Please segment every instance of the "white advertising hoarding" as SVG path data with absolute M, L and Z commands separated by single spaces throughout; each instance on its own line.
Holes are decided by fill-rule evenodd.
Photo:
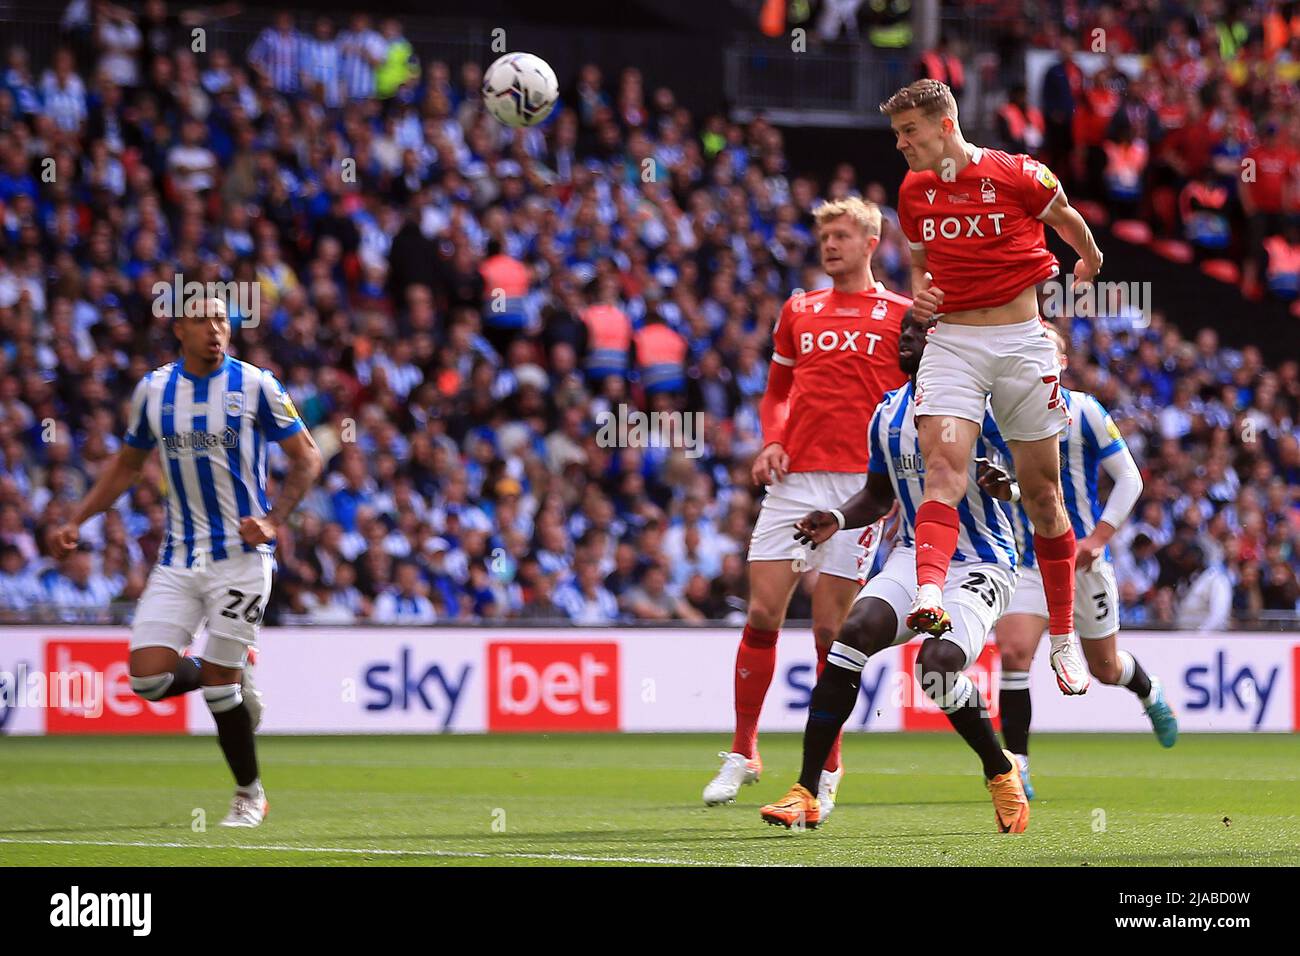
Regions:
M 256 679 L 267 700 L 264 733 L 403 733 L 552 731 L 729 732 L 732 727 L 733 669 L 738 633 L 734 628 L 681 629 L 515 628 L 265 628 Z M 211 719 L 198 696 L 144 703 L 130 693 L 125 664 L 129 634 L 126 628 L 6 628 L 0 631 L 0 733 L 211 733 Z M 1120 640 L 1163 683 L 1187 732 L 1294 731 L 1300 711 L 1300 638 L 1289 635 L 1130 632 Z M 849 722 L 849 731 L 944 730 L 947 721 L 923 696 L 910 676 L 918 642 L 874 656 L 864 673 L 860 701 Z M 1148 722 L 1130 692 L 1095 683 L 1086 696 L 1068 699 L 1058 691 L 1042 643 L 1033 665 L 1035 730 L 1149 732 Z M 816 671 L 811 632 L 790 629 L 778 641 L 777 665 L 760 723 L 765 731 L 801 731 Z M 970 673 L 994 709 L 1000 670 L 995 649 L 989 646 Z

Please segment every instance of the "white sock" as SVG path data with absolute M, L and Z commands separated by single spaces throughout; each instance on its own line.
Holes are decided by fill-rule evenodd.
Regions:
M 1027 755 L 1021 754 L 1013 754 L 1013 755 L 1018 763 L 1021 770 L 1027 774 L 1029 771 L 1029 759 Z
M 1120 686 L 1127 686 L 1134 676 L 1136 668 L 1136 664 L 1135 660 L 1130 653 L 1125 650 L 1121 650 L 1116 654 L 1120 665 L 1120 673 L 1118 682 Z
M 1161 685 L 1158 678 L 1154 676 L 1150 676 L 1151 686 L 1151 691 L 1147 697 L 1141 699 L 1144 707 L 1150 707 L 1156 702 L 1160 695 L 1160 691 Z
M 263 788 L 259 777 L 246 787 L 237 787 L 235 792 L 250 799 L 258 799 L 264 795 Z
M 868 656 L 858 649 L 838 641 L 834 641 L 827 653 L 827 663 L 832 664 L 853 672 L 861 673 L 868 660 Z

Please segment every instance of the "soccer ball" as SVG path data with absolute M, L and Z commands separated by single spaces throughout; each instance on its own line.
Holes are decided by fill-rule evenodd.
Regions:
M 516 127 L 534 126 L 546 118 L 556 103 L 559 93 L 556 75 L 548 63 L 539 57 L 528 53 L 509 53 L 496 60 L 486 71 L 482 90 L 486 109 L 498 120 L 507 126 Z

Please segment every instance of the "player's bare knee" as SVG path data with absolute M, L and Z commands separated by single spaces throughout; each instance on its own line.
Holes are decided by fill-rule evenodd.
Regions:
M 999 640 L 998 649 L 1003 671 L 1030 671 L 1035 648 L 1031 646 L 1027 647 L 1013 640 Z
M 1111 685 L 1119 685 L 1121 677 L 1121 665 L 1116 655 L 1109 655 L 1098 659 L 1089 658 L 1087 662 L 1091 675 L 1102 684 Z
M 778 630 L 783 622 L 783 615 L 773 608 L 756 602 L 749 608 L 747 622 L 750 627 L 762 630 Z
M 1031 670 L 1032 654 L 1025 654 L 1000 650 L 999 655 L 1001 659 L 1001 667 L 1003 671 L 1021 672 Z
M 207 659 L 202 660 L 200 681 L 204 686 L 212 686 L 238 684 L 242 679 L 242 668 L 237 668 L 221 665 Z
M 836 640 L 869 655 L 876 653 L 891 645 L 897 628 L 897 622 L 890 604 L 875 598 L 866 598 L 854 604 L 844 624 L 839 630 Z
M 936 455 L 926 462 L 925 490 L 927 498 L 933 498 L 954 506 L 965 496 L 967 488 L 967 470 L 956 467 L 942 455 Z
M 961 649 L 951 642 L 936 638 L 932 638 L 925 641 L 920 648 L 917 659 L 917 666 L 920 672 L 927 677 L 934 676 L 954 675 L 962 671 L 965 664 L 965 656 Z

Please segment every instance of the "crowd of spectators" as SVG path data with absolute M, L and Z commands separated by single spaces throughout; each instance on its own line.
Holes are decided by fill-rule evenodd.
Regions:
M 10 50 L 0 93 L 0 612 L 8 620 L 101 620 L 110 601 L 131 606 L 164 538 L 163 474 L 155 458 L 119 506 L 83 527 L 84 548 L 57 564 L 46 555 L 44 530 L 63 522 L 120 444 L 128 395 L 145 371 L 176 357 L 169 321 L 155 309 L 154 282 L 235 280 L 259 284 L 262 320 L 236 323 L 231 351 L 281 378 L 325 454 L 328 470 L 279 539 L 279 573 L 268 621 L 333 623 L 559 619 L 588 625 L 633 620 L 743 621 L 747 590 L 745 550 L 760 496 L 747 471 L 761 440 L 756 407 L 765 387 L 772 324 L 790 290 L 828 284 L 817 265 L 811 211 L 820 200 L 860 193 L 884 206 L 885 234 L 875 259 L 876 278 L 905 293 L 908 256 L 883 187 L 844 164 L 823 182 L 787 168 L 782 132 L 760 118 L 746 125 L 693 114 L 630 67 L 612 79 L 586 64 L 544 127 L 513 133 L 487 117 L 480 102 L 481 64 L 420 63 L 397 21 L 299 24 L 286 13 L 246 50 L 192 51 L 183 14 L 149 0 L 144 15 L 102 2 L 90 7 L 91 55 L 65 48 L 38 74 L 20 46 Z M 1125 315 L 1075 319 L 1072 377 L 1112 409 L 1148 479 L 1142 502 L 1115 546 L 1127 624 L 1209 622 L 1221 611 L 1246 618 L 1297 607 L 1300 379 L 1295 361 L 1271 368 L 1255 349 L 1222 350 L 1207 330 L 1190 343 L 1158 314 L 1147 325 Z M 699 412 L 696 446 L 607 447 L 599 423 L 617 410 Z M 792 600 L 791 618 L 809 616 L 809 575 Z M 285 462 L 272 450 L 270 497 Z
M 1035 150 L 1083 196 L 1101 201 L 1112 220 L 1138 220 L 1149 225 L 1156 240 L 1176 240 L 1198 263 L 1219 259 L 1232 265 L 1215 273 L 1237 283 L 1246 297 L 1295 303 L 1300 295 L 1300 3 L 1170 2 L 1166 0 L 1123 0 L 1119 2 L 991 3 L 982 6 L 1008 15 L 1010 6 L 1040 11 L 1029 32 L 1023 19 L 1005 27 L 1032 47 L 1058 50 L 1059 58 L 1041 79 L 1036 109 L 1027 107 L 1023 88 L 997 116 L 1002 141 L 1018 151 Z

